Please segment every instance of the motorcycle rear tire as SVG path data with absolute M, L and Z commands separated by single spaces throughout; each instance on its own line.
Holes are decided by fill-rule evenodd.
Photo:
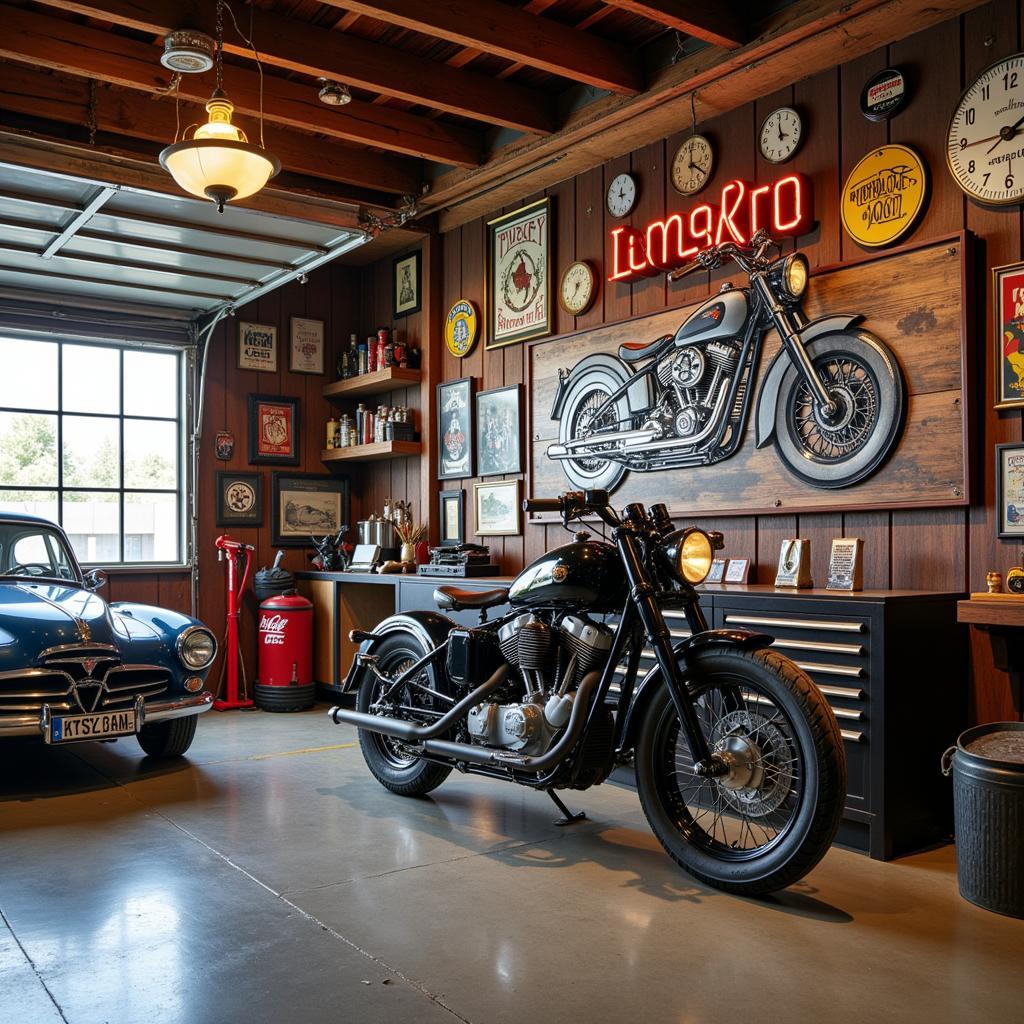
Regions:
M 846 759 L 839 728 L 829 706 L 811 679 L 793 662 L 772 651 L 707 648 L 689 656 L 686 669 L 693 697 L 721 688 L 752 686 L 770 697 L 792 728 L 791 740 L 799 747 L 802 776 L 801 794 L 789 824 L 763 852 L 737 850 L 724 843 L 709 842 L 707 834 L 698 824 L 702 812 L 697 802 L 674 802 L 675 793 L 665 768 L 666 756 L 676 752 L 665 741 L 678 726 L 678 716 L 666 686 L 661 686 L 646 709 L 635 758 L 638 793 L 649 824 L 669 856 L 699 881 L 720 890 L 746 896 L 762 896 L 785 888 L 803 878 L 826 854 L 838 829 L 846 794 Z
M 585 404 L 599 394 L 607 398 L 629 379 L 629 372 L 623 367 L 617 374 L 607 365 L 586 371 L 570 385 L 559 424 L 559 442 L 564 445 L 577 438 L 576 428 Z M 625 466 L 614 461 L 595 458 L 559 460 L 563 471 L 570 485 L 582 489 L 603 489 L 611 493 L 620 485 L 627 471 Z M 629 412 L 627 399 L 623 396 L 614 404 L 615 414 L 619 421 L 628 421 Z

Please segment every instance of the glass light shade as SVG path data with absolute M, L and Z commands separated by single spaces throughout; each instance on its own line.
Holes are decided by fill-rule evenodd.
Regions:
M 160 163 L 184 190 L 195 196 L 211 198 L 222 210 L 224 202 L 246 198 L 261 190 L 280 169 L 280 160 L 260 148 L 249 144 L 243 132 L 230 122 L 234 107 L 226 97 L 215 95 L 206 105 L 209 121 L 195 130 L 193 137 L 167 147 L 160 154 Z

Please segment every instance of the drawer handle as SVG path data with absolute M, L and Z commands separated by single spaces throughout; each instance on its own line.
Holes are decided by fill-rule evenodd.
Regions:
M 825 696 L 853 700 L 860 700 L 864 699 L 865 695 L 863 690 L 858 688 L 851 688 L 829 685 L 820 685 L 819 689 Z
M 858 731 L 846 730 L 841 729 L 840 731 L 843 739 L 851 742 L 860 743 L 864 742 L 864 734 Z
M 841 676 L 853 678 L 863 678 L 863 668 L 842 666 L 818 663 L 797 662 L 798 666 L 806 672 Z
M 864 632 L 865 627 L 863 623 L 857 623 L 832 620 L 809 620 L 726 614 L 725 619 L 726 623 L 783 628 L 793 628 L 816 629 L 828 631 L 858 633 Z
M 831 709 L 836 718 L 842 719 L 863 720 L 864 715 L 863 711 L 841 708 L 832 707 Z
M 860 645 L 843 644 L 820 641 L 783 639 L 776 639 L 772 646 L 784 649 L 801 650 L 858 656 L 864 654 L 864 647 Z

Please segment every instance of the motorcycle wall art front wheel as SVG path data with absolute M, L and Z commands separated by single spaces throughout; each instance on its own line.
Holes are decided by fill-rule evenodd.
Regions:
M 575 440 L 605 432 L 610 436 L 609 448 L 617 443 L 615 439 L 623 424 L 629 424 L 628 401 L 624 395 L 602 412 L 601 407 L 616 390 L 628 380 L 628 372 L 623 368 L 619 376 L 608 366 L 593 369 L 581 375 L 570 387 L 559 423 L 559 443 L 564 446 Z M 585 490 L 589 488 L 615 491 L 627 471 L 625 466 L 595 452 L 562 461 L 563 472 L 573 486 Z

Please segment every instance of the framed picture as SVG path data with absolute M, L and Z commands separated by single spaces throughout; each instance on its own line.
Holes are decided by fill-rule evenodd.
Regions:
M 521 429 L 522 385 L 516 384 L 506 387 L 477 393 L 476 400 L 477 473 L 480 477 L 522 472 L 521 443 Z
M 324 321 L 293 316 L 290 320 L 290 336 L 289 371 L 297 373 L 321 375 L 325 372 L 325 354 Z
M 514 536 L 520 534 L 520 481 L 515 480 L 474 483 L 475 523 L 475 534 L 481 536 Z
M 749 559 L 743 558 L 741 559 L 729 559 L 724 576 L 724 582 L 728 584 L 746 584 L 748 581 L 750 566 Z
M 280 472 L 273 472 L 272 477 L 272 544 L 276 546 L 309 546 L 311 537 L 335 534 L 349 523 L 349 486 L 347 478 L 328 475 Z
M 995 446 L 996 452 L 996 503 L 998 518 L 998 537 L 1002 539 L 1024 539 L 1024 444 L 1000 444 Z
M 249 462 L 278 465 L 297 465 L 299 461 L 299 399 L 294 397 L 255 394 L 248 396 L 249 441 Z
M 437 385 L 438 431 L 439 444 L 438 479 L 457 479 L 473 476 L 473 450 L 472 399 L 473 378 L 466 377 Z
M 1024 408 L 1024 263 L 993 267 L 993 313 L 995 354 L 993 361 L 995 368 L 995 408 Z
M 464 493 L 463 489 L 439 491 L 439 497 L 440 547 L 457 547 L 465 542 L 465 520 Z
M 552 204 L 550 198 L 545 198 L 511 213 L 487 222 L 487 272 L 486 281 L 488 329 L 486 347 L 492 349 L 550 333 L 552 320 L 552 288 L 550 250 Z
M 277 343 L 277 326 L 243 322 L 239 322 L 238 370 L 253 370 L 261 372 L 277 372 L 278 366 Z
M 395 258 L 393 262 L 393 319 L 421 311 L 421 252 L 418 250 L 413 253 Z
M 722 583 L 726 567 L 727 560 L 723 559 L 714 559 L 708 574 L 704 582 L 707 583 Z
M 263 510 L 262 477 L 260 473 L 217 471 L 216 476 L 217 506 L 216 517 L 216 526 L 244 526 L 259 527 L 263 525 Z

